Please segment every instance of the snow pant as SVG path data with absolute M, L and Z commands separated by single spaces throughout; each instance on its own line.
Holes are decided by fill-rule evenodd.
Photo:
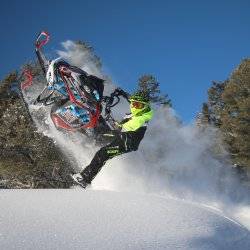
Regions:
M 105 164 L 107 160 L 111 159 L 116 156 L 133 151 L 133 147 L 129 147 L 129 145 L 127 145 L 126 135 L 123 135 L 125 136 L 124 140 L 122 137 L 124 137 L 121 135 L 115 135 L 112 140 L 109 144 L 101 148 L 100 149 L 95 155 L 91 162 L 81 173 L 85 181 L 85 182 L 90 184 L 91 182 L 95 177 L 104 165 Z

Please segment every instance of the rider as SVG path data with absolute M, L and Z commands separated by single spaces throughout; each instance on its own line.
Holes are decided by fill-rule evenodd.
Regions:
M 147 123 L 152 119 L 153 115 L 153 111 L 150 106 L 149 96 L 142 92 L 138 92 L 133 95 L 129 97 L 130 106 L 131 114 L 119 123 L 117 123 L 118 130 L 111 130 L 108 134 L 103 134 L 104 138 L 106 136 L 111 139 L 111 143 L 103 147 L 96 153 L 94 157 L 90 163 L 82 172 L 72 175 L 73 180 L 78 184 L 85 188 L 89 185 L 104 165 L 106 161 L 116 156 L 133 151 L 137 150 L 141 141 L 143 138 L 147 128 Z

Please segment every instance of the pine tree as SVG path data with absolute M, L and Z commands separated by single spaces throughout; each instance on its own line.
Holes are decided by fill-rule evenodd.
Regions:
M 2 97 L 5 96 L 9 95 L 9 93 L 11 89 L 11 84 L 17 81 L 17 72 L 15 71 L 10 73 L 0 82 L 0 93 Z
M 220 127 L 221 125 L 221 113 L 224 107 L 224 103 L 222 99 L 222 94 L 227 83 L 227 81 L 221 82 L 212 81 L 213 85 L 209 90 L 208 93 L 208 97 L 209 117 L 209 123 L 215 125 L 216 127 Z
M 75 42 L 76 46 L 78 47 L 79 51 L 86 53 L 87 60 L 92 62 L 96 67 L 97 69 L 101 70 L 102 66 L 102 63 L 100 57 L 98 57 L 95 53 L 94 48 L 91 46 L 86 42 L 78 40 L 78 41 Z
M 168 97 L 168 95 L 167 94 L 163 95 L 161 95 L 161 92 L 159 88 L 159 83 L 153 75 L 142 75 L 138 80 L 138 88 L 137 92 L 140 92 L 149 97 L 150 101 L 153 103 L 157 104 L 161 104 L 165 106 L 172 106 L 171 101 Z
M 203 105 L 202 112 L 202 116 L 199 116 L 199 123 L 215 125 L 215 127 L 219 128 L 222 133 L 224 142 L 225 142 L 229 151 L 233 163 L 250 169 L 250 92 L 250 58 L 242 61 L 238 68 L 234 71 L 229 79 L 223 82 L 213 82 L 213 86 L 208 90 L 208 102 Z
M 203 119 L 203 123 L 210 123 L 211 117 L 211 110 L 210 112 L 209 107 L 207 103 L 203 103 L 202 109 Z
M 224 104 L 224 108 L 222 112 L 222 130 L 224 133 L 225 140 L 229 147 L 230 152 L 232 156 L 233 160 L 236 164 L 242 165 L 250 167 L 250 154 L 249 156 L 250 148 L 250 59 L 245 59 L 240 65 L 233 73 L 222 95 L 222 97 Z

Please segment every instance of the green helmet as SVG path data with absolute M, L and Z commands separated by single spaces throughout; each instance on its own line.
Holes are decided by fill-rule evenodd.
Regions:
M 149 111 L 150 109 L 150 107 L 149 96 L 144 94 L 143 92 L 138 92 L 130 96 L 129 100 L 130 102 L 130 108 L 132 115 L 142 115 L 144 113 Z
M 145 93 L 141 92 L 136 92 L 136 93 L 130 96 L 129 99 L 131 101 L 135 101 L 140 102 L 145 104 L 149 104 L 150 100 L 149 99 L 149 95 Z

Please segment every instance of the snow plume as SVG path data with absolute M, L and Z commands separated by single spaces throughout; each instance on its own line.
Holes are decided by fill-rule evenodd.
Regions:
M 64 50 L 58 50 L 57 52 L 59 56 L 63 58 L 68 62 L 71 64 L 79 67 L 90 74 L 93 74 L 103 79 L 104 75 L 97 63 L 96 64 L 95 56 L 90 50 L 81 48 L 81 45 L 75 43 L 72 41 L 68 40 L 62 43 Z
M 138 151 L 125 155 L 123 155 L 107 163 L 109 169 L 102 172 L 108 172 L 111 176 L 113 171 L 118 173 L 114 178 L 118 184 L 117 188 L 132 189 L 150 192 L 174 194 L 179 197 L 196 199 L 204 197 L 213 199 L 217 199 L 223 197 L 234 200 L 243 199 L 242 191 L 236 177 L 233 174 L 231 166 L 225 166 L 225 160 L 228 158 L 227 153 L 221 146 L 220 150 L 221 160 L 216 159 L 211 151 L 213 149 L 215 140 L 218 140 L 218 131 L 213 128 L 209 128 L 201 132 L 197 126 L 193 125 L 181 125 L 172 109 L 160 108 L 155 113 L 154 119 L 150 123 L 144 139 L 140 146 Z M 126 180 L 130 180 L 127 184 Z M 239 190 L 238 194 L 235 190 Z M 117 168 L 120 168 L 119 172 Z

